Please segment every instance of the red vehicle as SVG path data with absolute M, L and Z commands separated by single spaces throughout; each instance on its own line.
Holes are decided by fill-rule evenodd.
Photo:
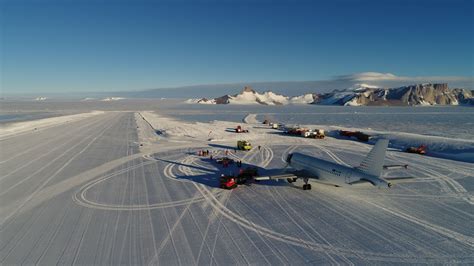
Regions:
M 237 183 L 234 176 L 229 176 L 221 175 L 220 180 L 220 188 L 227 189 L 233 189 L 237 187 Z
M 418 147 L 410 147 L 406 149 L 406 152 L 410 153 L 414 153 L 422 155 L 426 154 L 426 147 L 427 149 L 426 145 L 421 145 Z
M 304 133 L 309 131 L 309 129 L 305 128 L 290 128 L 288 129 L 287 129 L 286 133 L 290 135 L 298 135 L 300 136 L 304 134 Z
M 362 132 L 358 131 L 350 131 L 340 130 L 339 133 L 341 136 L 345 136 L 351 138 L 349 137 L 354 137 L 360 141 L 364 141 L 365 142 L 369 141 L 369 140 L 371 136 Z
M 239 175 L 235 176 L 227 176 L 222 174 L 220 178 L 220 188 L 227 189 L 233 189 L 240 185 L 247 183 L 249 181 L 253 180 L 254 177 L 259 175 L 258 174 L 257 168 L 251 167 L 246 168 L 240 171 Z
M 244 129 L 239 125 L 235 128 L 235 132 L 238 133 L 248 133 L 249 131 L 245 129 Z

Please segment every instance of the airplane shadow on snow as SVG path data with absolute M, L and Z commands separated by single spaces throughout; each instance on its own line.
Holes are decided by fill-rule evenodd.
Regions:
M 180 173 L 179 174 L 175 172 L 174 174 L 178 180 L 187 180 L 208 186 L 208 187 L 219 188 L 219 181 L 221 174 L 232 176 L 232 175 L 237 176 L 240 170 L 248 167 L 252 167 L 257 168 L 258 174 L 261 176 L 276 174 L 281 174 L 281 169 L 266 169 L 254 165 L 243 163 L 241 168 L 239 168 L 235 162 L 226 167 L 220 164 L 216 163 L 217 162 L 206 157 L 199 160 L 207 165 L 211 165 L 218 169 L 207 168 L 203 167 L 170 160 L 155 158 L 157 160 L 162 162 L 169 163 L 173 164 L 177 166 L 182 166 L 197 170 L 203 174 L 191 176 Z M 263 180 L 258 182 L 250 181 L 242 186 L 251 185 L 278 186 L 289 185 L 285 181 Z

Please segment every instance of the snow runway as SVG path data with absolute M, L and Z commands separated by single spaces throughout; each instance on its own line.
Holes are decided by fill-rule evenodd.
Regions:
M 86 131 L 70 133 L 67 125 L 55 126 L 55 141 L 43 142 L 54 129 L 48 129 L 6 140 L 1 144 L 12 156 L 31 163 L 24 167 L 16 160 L 2 155 L 0 198 L 2 202 L 1 215 L 7 217 L 0 226 L 0 264 L 32 263 L 41 264 L 185 264 L 280 264 L 330 263 L 349 264 L 390 263 L 474 263 L 473 218 L 471 164 L 419 156 L 392 151 L 388 152 L 387 164 L 410 164 L 407 174 L 419 177 L 412 182 L 400 183 L 388 191 L 370 187 L 336 188 L 314 183 L 312 191 L 302 191 L 301 184 L 291 185 L 285 182 L 263 181 L 229 191 L 217 188 L 219 173 L 238 172 L 237 167 L 224 168 L 205 157 L 195 155 L 199 149 L 209 149 L 215 157 L 223 156 L 227 148 L 233 158 L 242 160 L 244 164 L 258 167 L 261 174 L 274 173 L 284 168 L 287 154 L 298 151 L 341 163 L 357 166 L 371 146 L 337 139 L 313 140 L 275 135 L 270 129 L 262 129 L 249 125 L 254 146 L 261 145 L 261 150 L 233 152 L 234 139 L 207 142 L 194 136 L 175 138 L 159 136 L 156 140 L 143 120 L 132 113 L 107 113 L 72 123 L 78 128 L 82 127 Z M 26 139 L 34 143 L 29 152 L 15 151 L 14 147 Z
M 332 261 L 349 263 L 351 258 L 363 258 L 370 261 L 397 262 L 426 262 L 449 259 L 451 256 L 413 257 L 407 256 L 405 252 L 394 254 L 371 252 L 361 249 L 345 248 L 336 246 L 321 235 L 316 229 L 311 226 L 311 220 L 302 216 L 294 218 L 299 213 L 280 191 L 279 186 L 270 186 L 271 196 L 267 200 L 269 205 L 276 206 L 274 212 L 283 214 L 301 234 L 284 234 L 243 217 L 221 203 L 242 195 L 234 196 L 231 191 L 221 190 L 211 186 L 202 184 L 198 181 L 193 181 L 193 177 L 205 175 L 215 175 L 215 165 L 203 161 L 203 157 L 188 154 L 197 153 L 198 147 L 193 150 L 178 150 L 176 155 L 171 157 L 184 157 L 184 159 L 175 162 L 167 162 L 158 154 L 143 157 L 150 161 L 142 164 L 144 166 L 152 162 L 164 164 L 162 176 L 176 182 L 192 184 L 200 194 L 187 199 L 169 202 L 158 203 L 145 206 L 107 206 L 96 204 L 82 205 L 88 207 L 111 210 L 143 210 L 174 207 L 183 205 L 187 208 L 192 204 L 204 202 L 209 205 L 221 216 L 247 230 L 252 231 L 264 237 L 290 245 L 318 252 L 323 252 Z M 398 210 L 390 209 L 368 199 L 354 196 L 354 200 L 360 200 L 391 215 L 439 234 L 472 248 L 474 244 L 473 238 L 436 225 L 404 213 Z M 247 163 L 265 167 L 273 160 L 274 156 L 273 148 L 269 146 L 263 146 L 260 152 L 247 152 L 240 157 L 231 153 L 231 156 Z M 282 151 L 281 159 L 290 152 L 295 150 L 300 146 L 307 146 L 304 144 L 285 147 L 280 145 L 274 147 L 277 151 Z M 321 149 L 321 145 L 316 146 L 336 162 L 343 162 L 338 156 L 326 148 Z M 83 197 L 86 190 L 97 183 L 121 173 L 114 173 L 114 175 L 92 182 L 81 191 L 82 200 L 86 201 Z M 223 151 L 211 151 L 217 156 L 222 155 Z M 377 235 L 390 242 L 390 236 Z M 158 258 L 154 257 L 150 263 L 159 262 Z M 364 229 L 371 230 L 369 225 L 365 225 Z M 251 204 L 246 204 L 246 208 L 252 208 Z M 248 188 L 251 193 L 258 191 Z M 334 260 L 333 256 L 337 257 L 340 260 Z M 439 182 L 436 178 L 431 182 Z M 235 199 L 242 203 L 242 199 Z M 166 156 L 170 157 L 169 151 Z M 248 189 L 245 186 L 242 190 Z M 303 223 L 305 227 L 299 224 Z M 205 149 L 209 147 L 201 147 Z

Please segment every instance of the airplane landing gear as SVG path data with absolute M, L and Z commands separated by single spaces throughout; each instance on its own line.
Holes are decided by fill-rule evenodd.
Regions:
M 303 180 L 305 184 L 303 186 L 303 190 L 311 190 L 311 184 L 308 184 L 309 179 L 308 178 L 304 178 Z
M 288 183 L 291 183 L 296 182 L 297 178 L 287 178 Z

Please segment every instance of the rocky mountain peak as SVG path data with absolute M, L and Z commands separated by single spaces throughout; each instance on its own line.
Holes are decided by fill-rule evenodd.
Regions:
M 256 93 L 256 92 L 253 88 L 249 86 L 245 86 L 242 91 L 242 93 L 247 92 Z
M 433 84 L 434 89 L 436 90 L 443 91 L 447 91 L 449 90 L 448 85 L 447 83 L 442 83 L 440 84 Z
M 251 104 L 274 105 L 299 104 L 345 105 L 355 106 L 368 105 L 395 105 L 402 106 L 425 105 L 474 105 L 474 99 L 472 91 L 464 89 L 450 89 L 446 83 L 436 84 L 426 83 L 424 84 L 417 84 L 395 88 L 379 88 L 364 84 L 359 84 L 350 88 L 321 94 L 307 94 L 299 96 L 291 97 L 274 93 L 271 90 L 260 94 L 249 86 L 245 86 L 239 94 L 231 95 L 226 95 L 212 99 L 201 99 L 197 101 L 192 100 L 193 103 L 214 104 Z

